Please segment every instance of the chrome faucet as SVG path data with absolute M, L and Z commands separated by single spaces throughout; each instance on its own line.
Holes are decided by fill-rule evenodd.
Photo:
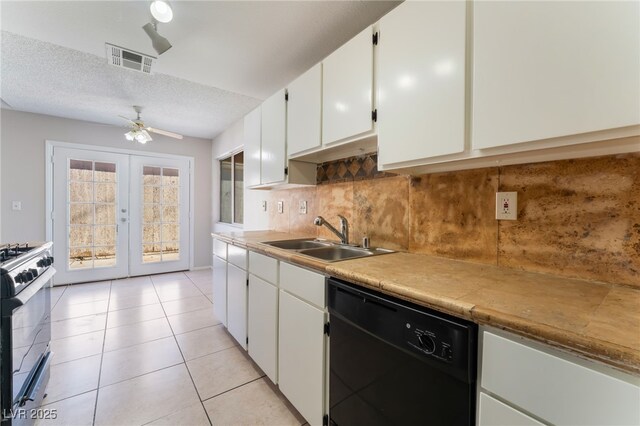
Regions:
M 338 215 L 340 222 L 340 231 L 339 231 L 329 223 L 321 216 L 317 216 L 314 220 L 314 225 L 319 226 L 324 225 L 340 239 L 342 244 L 348 244 L 349 238 L 349 231 L 348 222 L 346 218 L 342 215 Z

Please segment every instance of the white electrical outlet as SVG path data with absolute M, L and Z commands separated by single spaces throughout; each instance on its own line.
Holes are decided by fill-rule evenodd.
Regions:
M 278 201 L 277 203 L 277 207 L 278 213 L 282 214 L 284 210 L 283 201 Z
M 262 209 L 265 213 L 267 210 L 267 201 L 265 200 L 263 200 L 261 206 L 262 204 Z
M 17 211 L 21 211 L 21 201 L 13 201 L 12 204 L 12 210 Z
M 307 201 L 301 201 L 303 200 L 299 201 L 299 214 L 307 214 Z
M 517 192 L 496 192 L 496 220 L 517 220 Z

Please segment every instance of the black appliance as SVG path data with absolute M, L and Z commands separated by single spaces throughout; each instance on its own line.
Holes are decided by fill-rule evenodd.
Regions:
M 340 426 L 361 425 L 473 425 L 475 420 L 477 341 L 477 325 L 473 323 L 441 313 L 386 295 L 328 277 L 328 299 L 330 318 L 330 394 L 329 423 Z
M 52 355 L 50 349 L 51 328 L 50 323 L 52 278 L 55 273 L 51 251 L 52 243 L 41 244 L 0 245 L 0 410 L 1 426 L 33 424 L 38 416 L 37 409 L 41 405 L 49 378 L 49 365 Z

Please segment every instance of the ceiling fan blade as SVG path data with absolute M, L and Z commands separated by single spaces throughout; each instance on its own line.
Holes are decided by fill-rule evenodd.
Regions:
M 132 125 L 137 126 L 137 124 L 132 120 L 126 117 L 119 115 L 117 116 L 127 121 Z
M 148 127 L 145 129 L 151 132 L 159 134 L 178 139 L 183 139 L 183 136 L 179 134 L 164 130 Z

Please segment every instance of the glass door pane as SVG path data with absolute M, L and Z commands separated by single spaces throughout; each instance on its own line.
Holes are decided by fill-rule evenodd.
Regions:
M 180 259 L 180 199 L 179 195 L 180 175 L 178 168 L 143 165 L 142 170 L 143 199 L 142 220 L 142 257 L 143 263 L 148 263 L 168 261 L 175 261 Z
M 68 252 L 67 261 L 69 270 L 111 267 L 116 266 L 117 226 L 116 220 L 117 208 L 116 200 L 117 188 L 117 167 L 115 163 L 76 159 L 69 158 L 68 163 L 68 177 L 67 181 L 68 189 Z

